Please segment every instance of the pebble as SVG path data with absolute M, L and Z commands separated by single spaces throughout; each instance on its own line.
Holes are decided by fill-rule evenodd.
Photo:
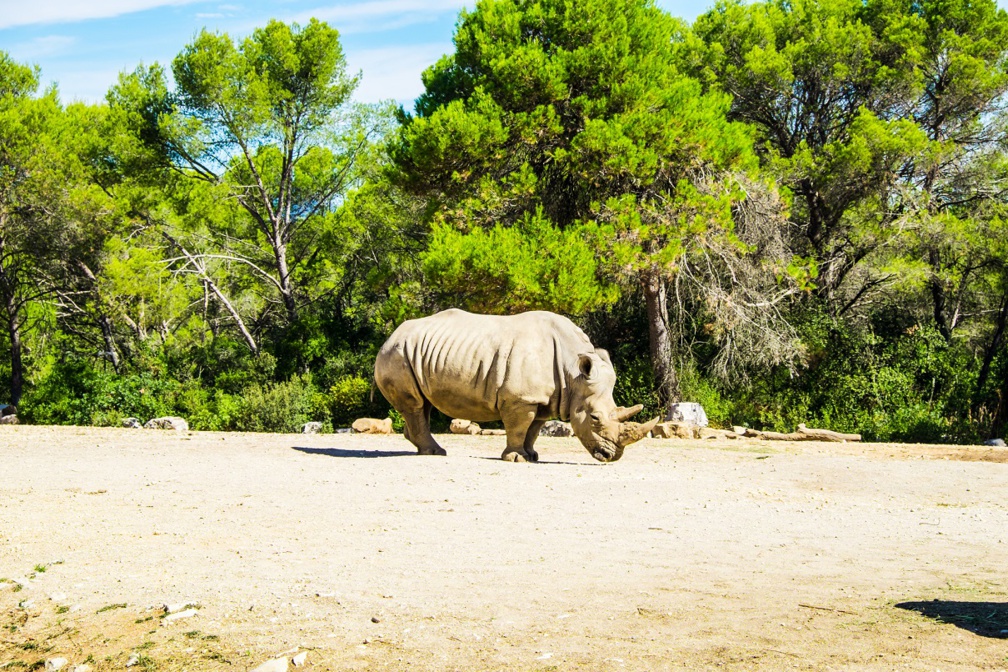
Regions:
M 139 663 L 140 658 L 139 654 L 134 652 L 135 653 L 131 653 L 127 660 L 126 665 L 127 668 L 135 666 Z
M 288 663 L 286 658 L 274 658 L 263 663 L 251 671 L 254 672 L 287 672 L 288 668 Z
M 72 672 L 91 672 L 92 669 L 90 665 L 82 663 L 77 665 L 72 668 Z
M 19 608 L 27 610 L 33 607 L 35 603 L 35 599 L 28 599 L 22 601 L 18 603 Z
M 49 596 L 51 601 L 59 603 L 64 602 L 68 599 L 65 593 L 54 593 Z
M 292 659 L 292 664 L 296 667 L 300 667 L 304 665 L 307 657 L 307 652 L 302 652 L 295 655 Z
M 47 672 L 52 671 L 61 670 L 68 662 L 67 658 L 57 657 L 45 661 L 45 669 Z
M 191 601 L 181 602 L 169 604 L 165 603 L 162 607 L 163 611 L 168 614 L 173 614 L 181 611 L 195 604 L 195 602 Z
M 371 618 L 371 622 L 374 623 L 380 623 L 380 619 L 376 616 L 374 616 Z

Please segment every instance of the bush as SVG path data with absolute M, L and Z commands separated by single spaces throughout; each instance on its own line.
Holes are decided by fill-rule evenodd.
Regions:
M 231 429 L 240 431 L 290 433 L 299 432 L 304 424 L 313 420 L 312 414 L 314 407 L 315 393 L 310 374 L 292 376 L 288 381 L 264 385 L 253 384 L 241 396 L 233 417 Z

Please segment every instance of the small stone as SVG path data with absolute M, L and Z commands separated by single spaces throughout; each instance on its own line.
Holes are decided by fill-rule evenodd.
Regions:
M 81 663 L 71 668 L 72 672 L 91 672 L 92 669 L 91 666 L 85 663 Z
M 167 614 L 175 614 L 195 605 L 196 603 L 192 601 L 184 601 L 186 602 L 166 603 L 160 608 Z
M 999 447 L 1003 448 L 1006 447 L 1006 443 L 1004 439 L 998 438 L 993 439 L 985 440 L 984 445 L 994 447 Z
M 140 654 L 133 652 L 135 653 L 131 653 L 127 660 L 126 665 L 127 668 L 132 667 L 138 664 L 140 660 Z
M 45 668 L 46 672 L 60 670 L 67 665 L 68 661 L 66 658 L 60 657 L 45 660 Z
M 286 658 L 275 658 L 266 661 L 251 671 L 254 672 L 286 672 L 288 669 L 288 663 Z
M 54 593 L 49 596 L 50 600 L 57 603 L 61 603 L 67 601 L 67 595 L 62 593 Z
M 376 616 L 374 616 L 371 618 L 371 622 L 376 624 L 379 623 L 380 623 L 380 619 Z
M 162 619 L 161 623 L 167 623 L 191 617 L 198 613 L 196 609 L 191 608 L 178 612 L 169 614 Z
M 18 415 L 6 415 L 1 417 L 0 418 L 0 424 L 15 425 L 19 424 Z
M 304 665 L 307 657 L 307 652 L 301 652 L 294 656 L 291 661 L 295 667 L 300 667 Z
M 35 599 L 27 599 L 18 603 L 19 608 L 26 610 L 32 608 L 35 604 Z
M 127 428 L 141 428 L 144 426 L 139 419 L 134 417 L 129 417 L 122 420 L 122 427 Z
M 481 435 L 502 436 L 506 435 L 506 430 L 502 429 L 483 429 L 478 433 Z
M 302 427 L 301 433 L 306 434 L 319 434 L 322 429 L 322 423 L 317 421 L 314 421 L 305 423 Z

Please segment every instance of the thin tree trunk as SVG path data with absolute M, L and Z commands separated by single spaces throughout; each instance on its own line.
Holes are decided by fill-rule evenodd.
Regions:
M 996 322 L 995 330 L 990 342 L 985 349 L 984 357 L 978 377 L 975 394 L 976 398 L 976 404 L 978 404 L 989 377 L 990 370 L 994 357 L 1001 347 L 1008 321 L 1008 293 L 1002 299 Z
M 10 403 L 15 406 L 19 405 L 23 391 L 24 369 L 22 357 L 22 347 L 20 335 L 20 323 L 18 319 L 17 307 L 13 297 L 8 295 L 6 303 L 7 316 L 10 345 L 11 376 L 10 389 Z
M 930 281 L 930 286 L 933 302 L 933 314 L 936 325 L 941 335 L 947 343 L 951 343 L 952 337 L 951 323 L 948 314 L 948 303 L 946 291 L 938 275 L 941 268 L 939 252 L 933 248 L 929 252 L 929 260 L 934 274 Z
M 286 309 L 291 325 L 297 321 L 297 309 L 293 285 L 291 281 L 289 268 L 286 257 L 286 245 L 278 241 L 274 241 L 274 247 L 275 257 L 277 264 L 277 268 L 280 284 L 282 299 Z
M 655 382 L 661 404 L 667 411 L 671 404 L 681 401 L 681 393 L 678 376 L 673 363 L 671 338 L 668 327 L 667 306 L 667 286 L 663 277 L 657 273 L 646 273 L 642 280 L 648 318 L 650 354 Z
M 102 314 L 99 319 L 99 322 L 103 336 L 108 357 L 111 362 L 116 373 L 120 373 L 120 358 L 117 351 L 113 333 L 111 320 L 107 314 Z

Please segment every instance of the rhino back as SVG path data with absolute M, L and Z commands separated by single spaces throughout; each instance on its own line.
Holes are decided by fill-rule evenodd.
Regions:
M 547 312 L 539 311 L 510 316 L 479 315 L 453 309 L 424 318 L 404 322 L 392 335 L 379 354 L 379 358 L 401 358 L 405 360 L 419 390 L 437 408 L 449 416 L 479 421 L 499 420 L 501 404 L 516 401 L 537 404 L 552 416 L 560 415 L 567 373 L 576 361 L 577 353 L 593 350 L 590 342 L 583 332 L 567 318 Z

